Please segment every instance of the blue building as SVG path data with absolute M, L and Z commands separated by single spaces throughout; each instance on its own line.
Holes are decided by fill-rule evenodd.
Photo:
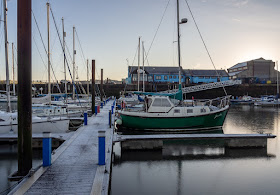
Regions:
M 188 69 L 180 71 L 182 72 L 181 78 L 182 83 L 188 84 L 193 83 L 207 83 L 221 81 L 229 80 L 229 76 L 225 70 L 193 70 Z M 144 82 L 147 83 L 178 83 L 179 81 L 179 71 L 178 67 L 165 67 L 157 66 L 148 66 L 144 67 Z M 129 66 L 128 69 L 128 77 L 125 81 L 129 84 L 137 84 L 138 82 L 138 66 Z M 143 83 L 143 75 L 142 66 L 140 69 L 140 77 L 139 81 Z M 217 74 L 218 72 L 219 76 Z

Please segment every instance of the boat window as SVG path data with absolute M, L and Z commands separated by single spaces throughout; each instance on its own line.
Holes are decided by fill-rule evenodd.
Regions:
M 187 113 L 193 113 L 193 109 L 187 109 Z
M 203 107 L 200 111 L 202 112 L 200 113 L 205 113 L 206 111 L 205 107 L 204 109 Z
M 171 105 L 167 99 L 157 98 L 156 97 L 153 103 L 153 106 L 160 107 L 171 107 Z
M 164 80 L 167 80 L 168 78 L 168 76 L 164 76 Z
M 179 109 L 175 109 L 174 112 L 175 113 L 180 113 L 180 110 Z
M 0 122 L 6 121 L 0 118 Z
M 167 99 L 162 99 L 162 106 L 165 107 L 170 107 L 171 105 Z

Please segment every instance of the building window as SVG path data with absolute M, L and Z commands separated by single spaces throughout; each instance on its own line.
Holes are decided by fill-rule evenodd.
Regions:
M 247 68 L 247 66 L 243 67 L 243 70 L 246 70 Z
M 232 70 L 228 70 L 229 73 L 234 71 Z
M 237 70 L 242 70 L 242 68 L 238 68 Z
M 168 76 L 164 76 L 164 80 L 167 80 L 168 78 Z
M 156 80 L 161 80 L 161 76 L 156 76 Z

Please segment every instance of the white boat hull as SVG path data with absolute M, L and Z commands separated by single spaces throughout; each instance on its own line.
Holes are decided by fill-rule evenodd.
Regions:
M 68 131 L 69 127 L 69 119 L 60 119 L 56 118 L 58 119 L 40 119 L 40 121 L 33 121 L 32 124 L 32 133 L 41 133 L 45 132 L 58 133 L 64 133 Z M 6 122 L 5 124 L 0 124 L 0 134 L 14 133 L 17 134 L 18 132 L 18 127 L 17 122 L 14 122 L 10 123 Z

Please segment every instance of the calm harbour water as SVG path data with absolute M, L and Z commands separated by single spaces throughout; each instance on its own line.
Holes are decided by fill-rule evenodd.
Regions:
M 8 176 L 17 171 L 18 166 L 17 157 L 17 145 L 15 144 L 3 144 L 1 145 L 0 146 L 0 194 L 3 195 L 8 193 L 10 188 L 11 189 L 18 183 L 14 181 L 12 182 L 7 180 Z M 33 150 L 33 166 L 34 168 L 38 166 L 42 163 L 42 150 L 36 149 L 37 150 Z
M 280 158 L 280 150 L 279 137 L 276 138 L 268 140 L 268 147 L 264 149 L 233 149 L 225 148 L 222 141 L 165 141 L 163 150 L 157 151 L 142 151 L 135 152 L 121 151 L 120 145 L 115 145 L 114 149 L 115 153 L 115 161 L 113 165 L 112 172 L 111 195 L 128 194 L 136 195 L 141 194 L 199 194 L 239 194 L 280 194 Z M 265 108 L 249 106 L 232 106 L 229 111 L 223 128 L 224 134 L 263 133 L 271 133 L 278 136 L 280 124 L 280 108 Z
M 128 194 L 138 195 L 143 194 L 151 194 L 155 195 L 160 194 L 237 194 L 280 194 L 280 158 L 280 143 L 278 147 L 279 137 L 277 138 L 269 140 L 267 149 L 229 149 L 224 147 L 222 141 L 165 141 L 163 150 L 158 151 L 130 152 L 121 151 L 119 145 L 115 145 L 114 149 L 115 155 L 115 161 L 113 165 L 112 172 L 111 195 Z M 251 106 L 235 106 L 230 109 L 223 128 L 224 133 L 270 133 L 278 135 L 278 130 L 280 126 L 280 108 L 260 108 Z M 16 145 L 0 145 L 0 195 L 2 191 L 15 184 L 15 182 L 8 182 L 6 177 L 17 170 L 17 150 Z M 33 163 L 34 167 L 41 163 L 41 151 L 35 151 Z

